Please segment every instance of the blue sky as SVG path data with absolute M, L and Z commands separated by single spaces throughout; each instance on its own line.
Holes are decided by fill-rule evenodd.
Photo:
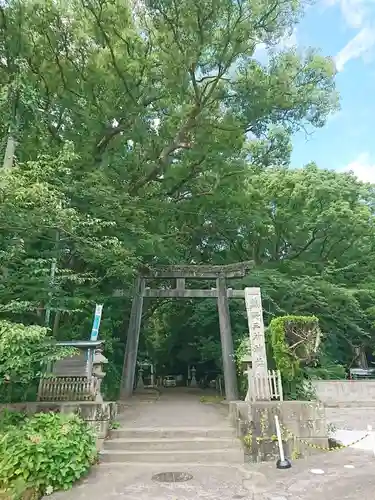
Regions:
M 305 16 L 296 29 L 291 42 L 300 47 L 312 46 L 321 49 L 322 54 L 334 57 L 338 73 L 336 79 L 337 88 L 341 96 L 341 111 L 330 117 L 324 127 L 314 132 L 311 137 L 306 137 L 304 133 L 296 134 L 292 159 L 292 166 L 299 167 L 313 160 L 321 167 L 342 170 L 351 170 L 362 180 L 375 182 L 375 0 L 319 0 L 315 5 L 308 8 Z

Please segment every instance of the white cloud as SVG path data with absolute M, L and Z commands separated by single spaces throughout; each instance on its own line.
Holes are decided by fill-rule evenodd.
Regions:
M 369 3 L 371 3 L 371 0 L 325 0 L 324 2 L 327 7 L 335 5 L 338 5 L 340 9 L 345 21 L 348 25 L 353 28 L 361 28 L 366 17 L 367 8 Z
M 349 28 L 358 30 L 357 34 L 343 47 L 335 57 L 336 66 L 338 71 L 342 71 L 346 63 L 353 59 L 361 58 L 365 64 L 372 60 L 372 53 L 375 47 L 374 18 L 374 0 L 323 0 L 324 7 L 329 7 L 337 5 L 340 9 L 345 23 Z
M 375 183 L 375 160 L 372 160 L 369 153 L 365 152 L 359 155 L 356 159 L 340 170 L 340 171 L 345 172 L 352 172 L 360 180 L 364 182 L 368 182 Z
M 361 58 L 367 60 L 371 52 L 375 45 L 375 33 L 372 28 L 368 27 L 363 27 L 358 33 L 355 37 L 351 39 L 343 49 L 336 55 L 334 59 L 336 66 L 337 71 L 342 71 L 346 63 L 353 59 Z
M 268 56 L 267 47 L 265 43 L 260 43 L 256 45 L 253 55 L 253 58 L 263 64 L 263 63 L 267 63 L 268 59 Z

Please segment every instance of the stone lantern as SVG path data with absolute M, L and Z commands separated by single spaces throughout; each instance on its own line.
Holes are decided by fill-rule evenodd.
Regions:
M 246 353 L 241 359 L 241 369 L 243 373 L 247 373 L 252 367 L 252 360 L 251 355 L 250 353 Z
M 103 368 L 108 363 L 108 359 L 102 354 L 102 348 L 100 345 L 95 351 L 93 362 L 93 370 L 92 372 L 97 381 L 97 386 L 96 397 L 95 401 L 99 403 L 103 403 L 103 397 L 101 393 L 101 388 L 102 382 L 106 374 Z
M 143 378 L 144 368 L 142 363 L 139 368 L 138 375 L 138 377 L 136 389 L 139 390 L 143 390 L 144 388 L 144 383 Z
M 196 378 L 196 368 L 193 366 L 191 369 L 191 380 L 190 387 L 196 387 L 198 386 Z

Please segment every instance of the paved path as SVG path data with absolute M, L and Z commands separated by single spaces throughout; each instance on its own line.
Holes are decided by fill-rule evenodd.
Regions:
M 285 471 L 276 470 L 274 463 L 252 465 L 241 468 L 229 467 L 216 468 L 206 467 L 184 469 L 184 472 L 192 473 L 193 479 L 185 483 L 157 483 L 151 480 L 154 473 L 161 472 L 157 465 L 152 467 L 104 466 L 99 466 L 87 479 L 70 491 L 53 495 L 56 500 L 172 500 L 232 500 L 236 499 L 255 500 L 325 500 L 370 500 L 374 499 L 375 481 L 375 461 L 372 455 L 354 450 L 344 450 L 294 462 L 292 469 Z M 323 470 L 324 474 L 314 474 L 314 470 Z M 170 470 L 179 471 L 179 467 L 170 467 Z
M 330 408 L 326 408 L 326 414 L 327 424 L 331 427 L 330 431 L 332 437 L 341 443 L 347 446 L 355 443 L 352 447 L 356 449 L 373 452 L 375 449 L 375 406 L 369 406 L 367 407 L 352 407 Z M 368 430 L 369 425 L 373 430 L 372 432 Z
M 357 500 L 359 496 L 364 500 L 374 499 L 375 483 L 375 459 L 372 453 L 350 449 L 313 456 L 306 460 L 294 461 L 292 469 L 285 471 L 276 470 L 274 463 L 224 466 L 220 467 L 169 465 L 167 471 L 162 464 L 145 465 L 111 464 L 100 465 L 83 481 L 69 492 L 58 493 L 51 496 L 55 500 L 184 500 L 232 500 L 236 499 L 255 500 L 332 500 Z M 199 394 L 179 397 L 172 391 L 164 395 L 159 401 L 147 403 L 138 403 L 125 410 L 121 418 L 122 426 L 151 428 L 156 427 L 222 427 L 227 424 L 226 417 L 226 408 L 222 405 L 205 405 L 199 402 Z M 188 472 L 193 476 L 190 481 L 183 483 L 159 483 L 152 480 L 153 474 L 170 471 Z M 321 470 L 324 474 L 315 474 L 313 469 Z
M 305 460 L 294 461 L 292 469 L 285 471 L 277 471 L 272 463 L 253 465 L 248 477 L 243 483 L 244 487 L 253 488 L 254 500 L 346 500 L 370 500 L 374 498 L 375 478 L 375 460 L 373 455 L 362 451 L 348 449 L 316 455 Z M 324 472 L 321 475 L 315 472 Z
M 182 391 L 171 388 L 164 391 L 159 400 L 134 404 L 124 410 L 119 418 L 121 422 L 122 427 L 144 428 L 161 427 L 165 428 L 174 427 L 222 427 L 228 425 L 228 421 L 227 417 L 228 413 L 226 405 L 220 404 L 204 404 L 200 402 L 200 397 L 205 394 L 203 391 Z
M 375 406 L 370 407 L 353 407 L 331 408 L 326 408 L 326 415 L 327 423 L 332 423 L 337 429 L 356 430 L 366 430 L 368 425 L 372 425 L 375 430 Z

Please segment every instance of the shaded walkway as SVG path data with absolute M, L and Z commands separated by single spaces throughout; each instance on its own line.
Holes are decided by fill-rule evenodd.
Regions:
M 123 427 L 150 428 L 191 427 L 209 427 L 207 428 L 223 427 L 227 428 L 229 425 L 227 406 L 223 404 L 204 404 L 200 402 L 200 397 L 206 394 L 204 391 L 196 391 L 176 389 L 165 389 L 161 394 L 159 399 L 155 400 L 150 399 L 147 403 L 147 398 L 143 397 L 145 401 L 141 402 L 134 397 L 132 403 L 128 408 L 123 409 L 121 414 L 118 419 Z

